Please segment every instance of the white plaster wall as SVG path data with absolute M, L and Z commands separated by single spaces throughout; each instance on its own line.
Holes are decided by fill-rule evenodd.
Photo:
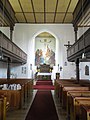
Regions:
M 11 69 L 10 73 L 11 73 L 10 77 L 13 78 L 18 78 L 16 77 L 21 78 L 27 78 L 28 75 L 26 74 L 28 73 L 27 70 L 27 65 L 25 64 L 23 65 L 10 63 L 10 67 Z M 0 61 L 0 78 L 7 78 L 7 63 L 3 62 Z M 22 72 L 22 67 L 26 67 L 26 73 L 24 72 Z
M 79 27 L 77 33 L 77 37 L 79 40 L 79 36 L 80 38 L 90 27 Z
M 13 64 L 11 63 L 10 67 L 11 66 L 11 78 L 15 78 L 16 77 L 20 78 L 20 77 L 23 77 L 26 78 L 27 77 L 27 70 L 26 73 L 22 73 L 22 67 L 27 67 L 26 65 L 18 65 L 18 64 Z M 6 78 L 7 77 L 7 63 L 3 62 L 0 61 L 0 78 Z M 3 32 L 8 38 L 10 38 L 10 27 L 0 27 L 0 31 Z M 12 41 L 14 40 L 14 38 L 13 39 Z M 14 37 L 14 36 L 13 36 Z M 24 48 L 23 49 L 24 49 Z
M 0 61 L 0 78 L 6 78 L 7 76 L 7 63 L 3 62 Z
M 80 65 L 80 78 L 83 79 L 89 79 L 90 81 L 90 62 L 81 62 Z M 88 65 L 89 67 L 89 75 L 85 75 L 85 66 Z
M 10 37 L 10 27 L 0 27 L 0 31 L 2 31 L 9 39 Z
M 50 24 L 51 25 L 47 24 L 16 24 L 14 28 L 13 37 L 13 41 L 22 49 L 27 53 L 28 57 L 27 64 L 23 66 L 27 67 L 26 68 L 26 74 L 22 74 L 22 69 L 23 65 L 12 65 L 11 73 L 13 73 L 18 77 L 25 77 L 32 78 L 33 75 L 34 77 L 33 73 L 35 73 L 36 67 L 34 65 L 35 54 L 34 56 L 35 48 L 35 37 L 42 32 L 48 32 L 53 35 L 56 39 L 56 63 L 55 72 L 57 72 L 57 65 L 62 66 L 62 71 L 60 71 L 60 77 L 63 78 L 69 78 L 73 77 L 74 78 L 76 77 L 75 72 L 75 64 L 67 62 L 67 48 L 64 45 L 65 43 L 66 45 L 69 40 L 71 44 L 73 44 L 75 40 L 74 36 L 74 32 L 73 27 L 71 24 L 58 24 L 54 25 Z M 3 64 L 0 61 L 0 77 L 6 77 L 6 69 L 7 65 Z M 80 77 L 82 78 L 86 78 L 90 79 L 90 75 L 88 76 L 85 75 L 83 70 L 85 66 L 86 63 L 80 63 Z M 1 31 L 4 32 L 9 38 L 9 28 L 5 28 Z M 80 37 L 82 33 L 82 30 L 79 30 L 78 33 L 78 37 Z M 30 70 L 30 64 L 32 64 L 32 70 Z M 65 64 L 66 61 L 67 63 L 67 67 Z M 88 65 L 90 66 L 89 62 Z
M 27 65 L 26 64 L 22 65 L 18 64 L 11 64 L 11 78 L 27 78 L 27 72 L 28 74 L 27 69 Z M 25 70 L 25 66 L 26 68 L 26 73 Z M 22 70 L 23 67 L 23 72 Z
M 14 30 L 14 34 L 13 39 L 14 37 L 13 41 L 28 54 L 28 59 L 27 63 L 28 69 L 28 77 L 30 77 L 30 64 L 32 64 L 33 72 L 35 72 L 35 68 L 34 64 L 35 56 L 34 54 L 35 50 L 35 37 L 42 32 L 48 32 L 53 35 L 56 39 L 56 67 L 58 64 L 63 67 L 63 69 L 61 73 L 61 78 L 71 78 L 70 73 L 74 72 L 72 71 L 70 66 L 73 66 L 69 64 L 67 64 L 67 68 L 64 67 L 64 62 L 67 61 L 67 57 L 66 46 L 65 48 L 64 44 L 67 44 L 68 41 L 71 41 L 71 44 L 74 43 L 74 35 L 73 26 L 71 24 L 67 24 L 63 25 L 59 24 L 54 25 L 50 24 L 51 25 L 47 24 L 16 24 Z M 65 73 L 67 70 L 67 74 Z

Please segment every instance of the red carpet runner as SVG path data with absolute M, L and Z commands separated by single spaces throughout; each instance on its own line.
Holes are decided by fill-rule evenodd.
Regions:
M 51 91 L 37 91 L 36 95 L 33 102 L 27 115 L 25 120 L 59 120 L 57 115 L 54 103 L 52 96 Z
M 39 80 L 35 83 L 37 84 L 33 86 L 33 89 L 44 90 L 54 90 L 54 87 L 51 80 Z

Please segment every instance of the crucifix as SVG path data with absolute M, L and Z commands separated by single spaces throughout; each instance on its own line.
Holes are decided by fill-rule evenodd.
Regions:
M 70 45 L 70 41 L 68 41 L 68 44 L 64 44 L 64 47 L 65 45 L 68 49 L 69 48 L 73 45 Z

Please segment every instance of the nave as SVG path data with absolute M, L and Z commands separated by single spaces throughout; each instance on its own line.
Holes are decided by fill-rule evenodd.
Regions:
M 1 0 L 0 3 L 0 120 L 36 120 L 55 120 L 90 120 L 90 14 L 90 0 L 52 0 L 34 0 Z
M 6 81 L 4 79 L 2 82 L 3 87 L 1 91 L 0 89 L 0 120 L 30 120 L 28 119 L 35 120 L 59 120 L 90 120 L 90 81 L 85 79 L 81 79 L 79 83 L 77 83 L 77 80 L 69 79 L 56 79 L 54 85 L 53 85 L 51 80 L 38 80 L 34 82 L 34 81 L 26 79 L 16 79 L 11 82 L 10 79 L 8 82 L 9 88 L 5 86 Z M 14 85 L 16 88 L 16 84 L 18 83 L 21 84 L 21 87 L 15 89 L 10 88 L 10 86 Z M 18 92 L 22 94 L 20 94 L 16 93 Z M 45 87 L 40 87 L 40 86 L 44 86 Z M 6 100 L 6 101 L 3 100 L 7 99 Z M 22 83 L 23 81 L 23 85 Z
M 48 105 L 51 103 L 48 101 L 47 102 L 49 102 L 47 106 L 47 110 L 46 113 L 44 113 L 46 116 L 42 116 L 42 114 L 41 115 L 42 117 L 40 117 L 40 115 L 38 115 L 39 116 L 39 118 L 35 117 L 35 114 L 34 113 L 32 113 L 34 115 L 35 118 L 32 118 L 30 120 L 34 120 L 35 119 L 35 120 L 40 120 L 43 119 L 43 120 L 66 120 L 66 111 L 64 109 L 62 109 L 62 105 L 60 103 L 59 99 L 58 99 L 57 95 L 55 94 L 55 90 L 50 90 L 51 88 L 48 88 L 48 90 L 45 90 L 45 87 L 44 88 L 39 88 L 40 89 L 39 92 L 46 92 L 49 93 L 51 91 L 51 93 L 54 101 L 54 104 L 55 106 L 52 105 L 52 107 L 50 108 L 52 112 L 54 106 L 55 107 L 57 113 L 56 113 L 57 115 L 56 116 L 58 116 L 58 118 L 57 117 L 54 119 L 54 118 L 52 118 L 54 116 L 55 113 L 50 112 L 50 116 L 46 117 L 47 116 L 47 113 L 49 114 L 48 112 L 50 111 L 48 110 Z M 31 108 L 31 106 L 33 107 L 32 105 L 38 90 L 36 88 L 31 91 L 31 95 L 29 96 L 22 109 L 19 109 L 19 110 L 8 111 L 6 116 L 6 120 L 16 120 L 17 119 L 17 120 L 29 120 L 29 118 L 26 118 L 27 115 L 30 108 Z M 38 111 L 38 108 L 37 107 L 39 107 L 39 105 L 37 105 L 37 104 L 42 104 L 42 102 L 43 102 L 43 105 L 44 105 L 44 99 L 43 98 L 46 97 L 46 99 L 48 100 L 48 96 L 47 95 L 45 96 L 44 94 L 43 97 L 41 97 L 41 100 L 43 100 L 43 101 L 40 101 L 40 97 L 39 100 L 37 104 L 35 104 L 36 107 L 35 108 L 33 112 L 35 111 Z M 34 88 L 36 83 L 36 81 L 34 81 Z M 41 111 L 43 111 L 45 109 L 43 108 L 41 106 L 42 110 Z M 48 85 L 48 81 L 46 86 Z M 38 82 L 37 83 L 39 84 Z M 47 86 L 46 89 L 47 89 Z M 43 81 L 45 83 L 45 82 Z M 51 117 L 51 119 L 50 118 Z M 40 81 L 41 82 L 41 81 Z M 41 83 L 40 83 L 41 84 Z M 41 103 L 40 103 L 41 102 Z M 45 112 L 45 111 L 44 112 Z M 55 112 L 55 111 L 54 111 Z M 39 113 L 40 113 L 40 112 Z M 49 118 L 48 117 L 49 117 Z M 26 119 L 25 118 L 26 118 Z M 45 119 L 46 118 L 46 119 Z

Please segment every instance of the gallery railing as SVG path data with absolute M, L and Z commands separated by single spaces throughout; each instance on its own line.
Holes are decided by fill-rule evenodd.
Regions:
M 87 55 L 87 59 L 88 58 L 90 57 L 90 28 L 79 38 L 80 39 L 76 41 L 72 46 L 67 49 L 67 57 L 68 61 L 73 61 L 77 58 L 80 58 L 81 60 L 82 56 L 83 53 Z
M 17 62 L 26 63 L 27 59 L 27 54 L 23 51 L 14 43 L 3 33 L 0 31 L 0 54 L 1 52 L 4 56 L 9 57 L 13 60 L 11 61 Z

